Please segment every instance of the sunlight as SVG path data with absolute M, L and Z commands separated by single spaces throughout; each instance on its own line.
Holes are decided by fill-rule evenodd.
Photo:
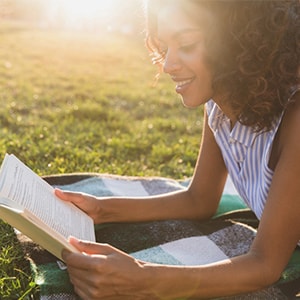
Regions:
M 119 1 L 105 0 L 53 0 L 51 1 L 47 1 L 47 15 L 48 20 L 54 24 L 58 24 L 65 27 L 72 28 L 86 28 L 93 27 L 100 23 L 103 24 L 113 17 L 114 13 L 118 8 Z
M 105 13 L 110 8 L 111 8 L 113 1 L 107 0 L 75 0 L 77 1 L 71 0 L 60 0 L 61 5 L 66 17 L 70 19 L 78 20 L 82 19 L 93 18 L 100 12 Z

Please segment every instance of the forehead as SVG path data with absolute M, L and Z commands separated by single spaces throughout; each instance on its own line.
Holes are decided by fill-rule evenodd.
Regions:
M 187 32 L 200 31 L 205 30 L 210 22 L 212 18 L 211 13 L 206 9 L 197 4 L 187 1 L 184 3 L 179 4 L 174 1 L 174 2 L 167 5 L 162 8 L 158 14 L 157 21 L 158 37 L 169 35 L 174 35 L 183 34 Z

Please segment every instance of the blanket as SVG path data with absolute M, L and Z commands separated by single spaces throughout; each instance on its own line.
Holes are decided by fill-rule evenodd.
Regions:
M 172 220 L 136 223 L 95 225 L 95 229 L 97 241 L 111 244 L 139 259 L 162 264 L 181 265 L 194 265 L 205 264 L 240 255 L 247 252 L 255 236 L 258 222 L 255 216 L 246 206 L 235 190 L 230 180 L 228 180 L 217 212 L 211 220 L 205 222 L 182 220 Z M 126 177 L 95 174 L 72 174 L 61 176 L 51 176 L 43 178 L 49 183 L 62 189 L 88 193 L 98 196 L 142 196 L 153 195 L 170 192 L 186 188 L 188 181 L 180 181 L 164 178 L 154 178 Z M 22 243 L 31 261 L 36 283 L 40 286 L 40 292 L 39 299 L 44 300 L 52 299 L 63 300 L 72 300 L 78 299 L 69 280 L 67 271 L 62 263 L 49 253 L 31 241 L 23 237 Z M 290 261 L 278 282 L 272 286 L 259 291 L 233 297 L 227 297 L 221 299 L 234 299 L 238 300 L 255 299 L 300 299 L 300 249 L 296 249 Z

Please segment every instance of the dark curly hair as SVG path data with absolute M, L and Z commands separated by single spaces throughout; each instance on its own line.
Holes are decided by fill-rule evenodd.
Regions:
M 213 92 L 224 94 L 233 109 L 238 120 L 244 125 L 251 126 L 258 131 L 265 129 L 270 129 L 275 118 L 279 116 L 288 104 L 293 91 L 300 83 L 300 0 L 242 0 L 149 0 L 147 10 L 147 31 L 146 44 L 153 55 L 153 62 L 157 64 L 163 64 L 165 54 L 160 50 L 157 41 L 157 14 L 166 2 L 180 4 L 183 10 L 198 22 L 200 26 L 204 26 L 206 38 L 206 60 L 213 73 Z M 214 15 L 213 21 L 205 20 L 197 20 L 197 15 L 195 11 L 195 4 L 201 9 L 205 8 Z M 194 4 L 191 8 L 190 3 Z

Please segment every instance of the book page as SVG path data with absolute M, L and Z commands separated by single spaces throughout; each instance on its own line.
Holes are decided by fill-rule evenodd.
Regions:
M 22 230 L 22 233 L 26 235 L 41 246 L 46 249 L 61 260 L 63 260 L 61 255 L 63 249 L 67 249 L 72 252 L 80 253 L 77 249 L 67 242 L 65 238 L 46 224 L 41 222 L 38 218 L 29 212 L 28 210 L 24 211 L 17 208 L 11 207 L 16 204 L 4 198 L 0 198 L 0 212 L 1 218 L 12 226 L 18 229 L 18 228 Z
M 25 165 L 13 155 L 6 155 L 0 171 L 0 193 L 1 197 L 7 198 L 15 202 L 23 207 L 66 238 L 72 235 L 80 239 L 95 241 L 95 237 L 93 221 L 91 218 L 74 205 L 61 200 L 54 195 L 54 189 L 46 182 Z

